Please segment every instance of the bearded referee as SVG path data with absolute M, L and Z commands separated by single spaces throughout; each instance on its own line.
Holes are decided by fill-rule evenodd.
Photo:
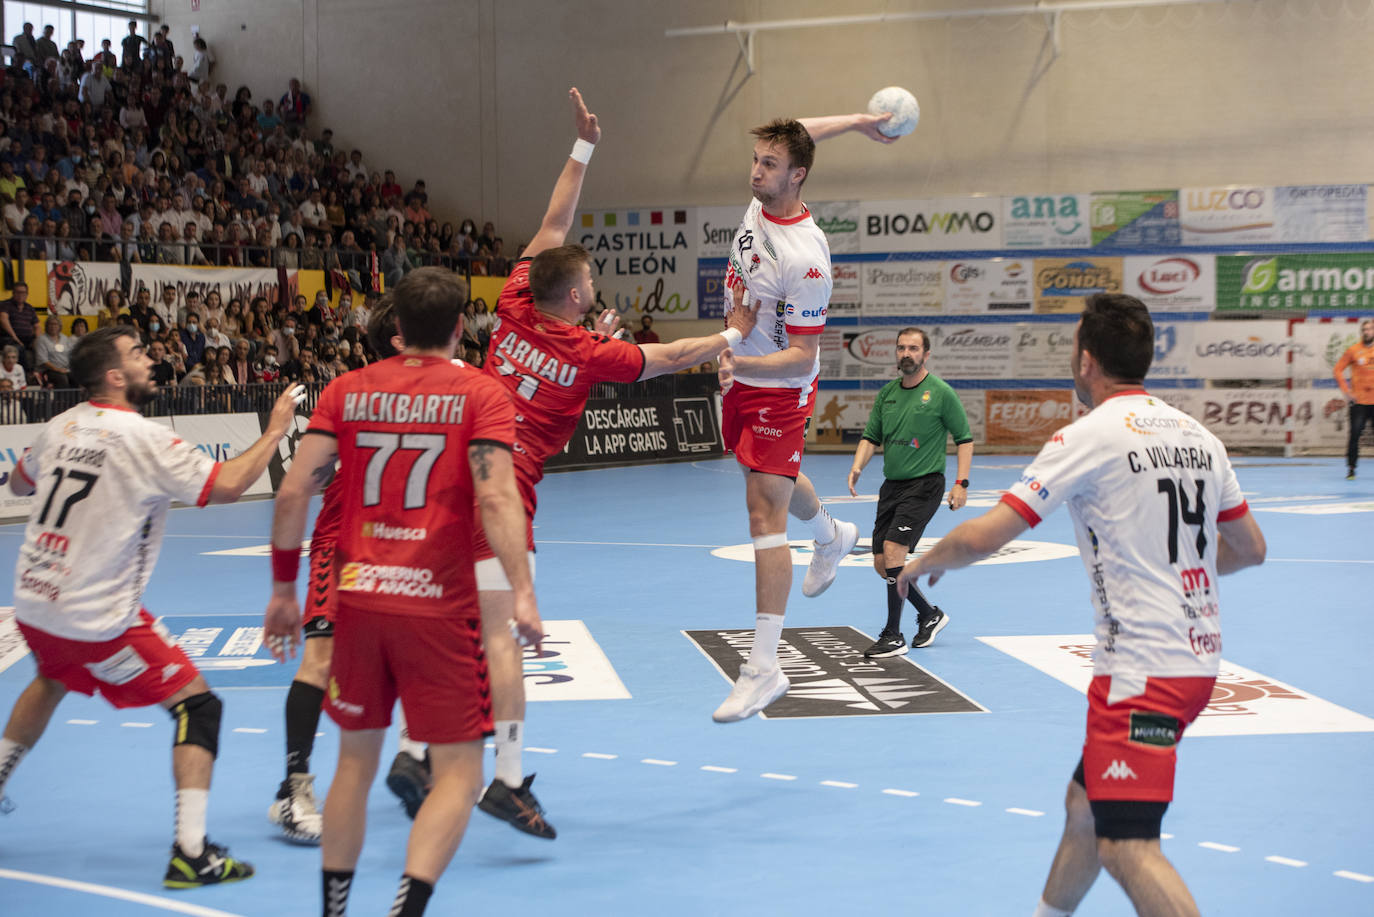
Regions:
M 904 599 L 909 599 L 918 612 L 912 647 L 928 647 L 948 622 L 948 615 L 928 602 L 913 580 L 904 597 L 898 589 L 897 578 L 909 552 L 916 546 L 943 498 L 954 511 L 966 504 L 973 445 L 966 412 L 950 385 L 925 369 L 930 350 L 928 334 L 910 326 L 898 332 L 896 349 L 901 376 L 881 388 L 863 433 L 848 478 L 849 494 L 856 496 L 855 486 L 879 444 L 884 448 L 882 483 L 872 538 L 875 571 L 886 580 L 887 620 L 876 642 L 864 652 L 869 659 L 905 654 L 909 648 L 900 629 Z M 957 451 L 957 476 L 945 497 L 946 439 L 953 435 Z

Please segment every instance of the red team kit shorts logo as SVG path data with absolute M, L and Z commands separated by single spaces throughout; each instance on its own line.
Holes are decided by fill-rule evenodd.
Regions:
M 1088 693 L 1089 705 L 1086 740 L 1083 751 L 1084 782 L 1089 799 L 1164 802 L 1172 800 L 1177 746 L 1187 726 L 1201 713 L 1212 696 L 1214 677 L 1148 678 L 1143 693 L 1112 704 L 1107 703 L 1113 676 L 1094 676 Z
M 812 381 L 809 392 L 791 388 L 762 388 L 736 382 L 724 396 L 722 407 L 724 440 L 727 451 L 733 452 L 740 463 L 751 470 L 795 478 L 799 473 L 807 425 L 814 409 L 816 383 Z M 799 404 L 804 394 L 807 402 L 803 405 Z

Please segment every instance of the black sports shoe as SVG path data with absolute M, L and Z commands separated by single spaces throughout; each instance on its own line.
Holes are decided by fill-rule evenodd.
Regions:
M 864 651 L 864 657 L 869 658 L 883 658 L 905 654 L 908 647 L 903 635 L 899 632 L 884 628 L 875 643 Z
M 918 631 L 913 635 L 912 647 L 920 648 L 930 646 L 940 631 L 944 629 L 950 618 L 938 607 L 934 607 L 932 614 L 923 620 L 918 621 Z
M 194 888 L 243 880 L 254 875 L 254 867 L 249 863 L 237 860 L 230 856 L 226 847 L 211 843 L 206 839 L 202 855 L 193 858 L 184 853 L 178 844 L 174 844 L 166 874 L 163 881 L 164 887 L 178 889 Z
M 1346 476 L 1346 480 L 1356 480 L 1356 473 L 1354 468 L 1349 468 Z
M 542 807 L 532 793 L 530 788 L 535 775 L 531 774 L 525 778 L 520 787 L 512 789 L 499 779 L 493 779 L 477 805 L 481 811 L 507 822 L 522 832 L 545 839 L 555 839 L 556 830 L 545 820 Z
M 432 776 L 430 768 L 428 750 L 424 762 L 417 760 L 406 752 L 398 752 L 386 779 L 386 785 L 400 800 L 408 817 L 413 820 L 428 794 L 432 785 Z

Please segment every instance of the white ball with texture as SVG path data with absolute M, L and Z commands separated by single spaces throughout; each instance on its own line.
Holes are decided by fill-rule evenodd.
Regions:
M 868 113 L 873 114 L 892 113 L 892 118 L 878 126 L 879 132 L 889 137 L 898 137 L 907 135 L 914 131 L 919 121 L 920 113 L 919 103 L 911 92 L 901 87 L 889 86 L 878 91 L 872 96 L 868 104 Z

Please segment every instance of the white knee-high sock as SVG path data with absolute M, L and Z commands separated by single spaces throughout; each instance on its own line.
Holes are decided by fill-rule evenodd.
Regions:
M 522 782 L 523 721 L 515 720 L 503 720 L 494 722 L 495 734 L 495 777 L 512 789 L 519 787 Z

